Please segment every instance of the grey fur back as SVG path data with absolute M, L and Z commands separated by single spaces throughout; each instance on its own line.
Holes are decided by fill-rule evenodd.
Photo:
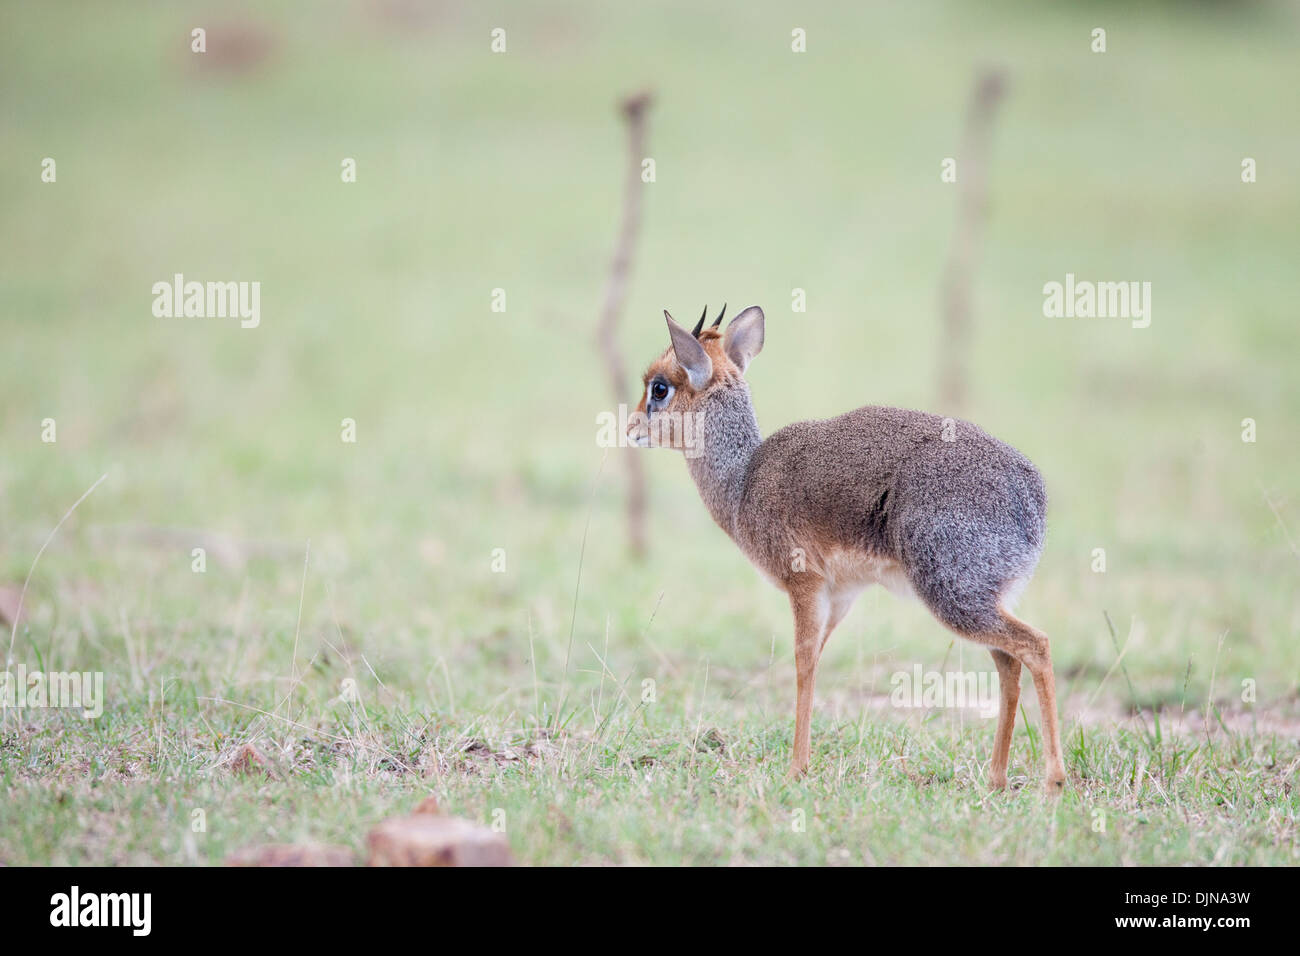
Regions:
M 813 558 L 841 547 L 897 561 L 914 590 L 938 618 L 956 630 L 973 633 L 1000 627 L 999 601 L 1017 580 L 1028 576 L 1037 564 L 1045 541 L 1046 495 L 1041 475 L 1021 453 L 966 421 L 956 421 L 954 441 L 943 441 L 944 418 L 929 413 L 870 405 L 832 419 L 791 424 L 760 443 L 749 458 L 741 487 L 730 487 L 731 528 L 705 495 L 713 514 L 758 565 L 780 581 L 790 578 L 792 549 L 801 548 Z M 733 422 L 709 420 L 728 430 Z

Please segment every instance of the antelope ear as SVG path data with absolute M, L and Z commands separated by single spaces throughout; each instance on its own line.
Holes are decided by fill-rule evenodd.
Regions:
M 692 388 L 698 391 L 703 389 L 712 378 L 712 362 L 702 345 L 690 332 L 675 322 L 665 309 L 664 314 L 666 319 L 675 356 L 678 363 L 686 372 Z
M 758 306 L 751 306 L 735 317 L 727 327 L 724 337 L 724 351 L 743 373 L 752 359 L 761 351 L 764 343 L 764 333 L 765 319 L 763 311 Z

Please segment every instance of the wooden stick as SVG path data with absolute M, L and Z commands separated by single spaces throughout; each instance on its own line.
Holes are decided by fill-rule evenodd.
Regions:
M 628 401 L 626 366 L 616 338 L 617 323 L 624 306 L 630 269 L 641 217 L 641 164 L 645 154 L 645 115 L 652 101 L 650 93 L 640 93 L 624 99 L 619 107 L 628 127 L 629 161 L 624 194 L 623 217 L 605 290 L 603 305 L 597 331 L 597 340 L 607 367 L 615 403 Z M 621 455 L 625 462 L 627 489 L 626 509 L 630 551 L 638 558 L 644 557 L 647 548 L 646 525 L 646 486 L 641 457 L 634 452 Z
M 965 406 L 967 397 L 968 357 L 971 317 L 970 289 L 977 250 L 987 212 L 987 153 L 994 114 L 1005 90 L 1005 76 L 1000 70 L 990 69 L 982 72 L 977 78 L 966 120 L 958 166 L 958 219 L 942 283 L 942 316 L 939 381 L 940 408 L 945 412 L 960 413 Z

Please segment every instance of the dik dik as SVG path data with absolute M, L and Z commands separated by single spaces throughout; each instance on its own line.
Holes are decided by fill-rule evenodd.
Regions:
M 672 423 L 689 419 L 703 424 L 686 464 L 712 517 L 759 569 L 789 596 L 794 618 L 797 703 L 791 776 L 802 775 L 808 768 L 815 673 L 822 648 L 861 590 L 875 582 L 918 597 L 939 621 L 960 636 L 989 648 L 999 675 L 1001 699 L 990 773 L 993 788 L 1004 788 L 1023 665 L 1032 676 L 1042 715 L 1047 792 L 1061 792 L 1064 780 L 1051 655 L 1047 636 L 1014 616 L 1008 607 L 1033 574 L 1044 544 L 1046 500 L 1042 477 L 1023 455 L 969 423 L 948 420 L 914 411 L 869 405 L 830 420 L 795 423 L 762 440 L 743 374 L 764 343 L 764 313 L 750 306 L 720 331 L 722 315 L 706 330 L 703 317 L 691 333 L 664 312 L 672 345 L 645 372 L 643 395 L 627 430 L 634 445 L 686 448 Z

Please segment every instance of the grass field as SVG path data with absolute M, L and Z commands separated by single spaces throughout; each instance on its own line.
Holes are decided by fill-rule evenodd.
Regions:
M 1295 864 L 1300 760 L 1300 384 L 1294 284 L 1300 252 L 1299 14 L 1284 2 L 1022 10 L 1012 5 L 695 5 L 421 5 L 390 1 L 325 4 L 17 4 L 0 6 L 0 332 L 0 584 L 18 591 L 56 523 L 101 474 L 107 476 L 58 530 L 35 566 L 13 637 L 12 667 L 105 673 L 104 715 L 25 709 L 0 717 L 0 864 L 216 864 L 246 845 L 308 840 L 362 847 L 368 827 L 434 793 L 446 811 L 504 827 L 521 863 Z M 654 88 L 648 152 L 656 160 L 622 334 L 636 371 L 667 345 L 660 309 L 693 319 L 704 302 L 766 308 L 767 345 L 748 373 L 762 430 L 871 403 L 937 409 L 939 281 L 955 223 L 957 190 L 939 175 L 957 145 L 975 68 L 1002 65 L 1010 82 L 993 137 L 988 228 L 978 255 L 968 417 L 1025 452 L 1045 475 L 1051 500 L 1048 549 L 1018 612 L 1053 637 L 1069 785 L 1060 801 L 1042 798 L 1037 704 L 1026 681 L 1006 794 L 986 789 L 994 722 L 970 710 L 891 707 L 896 671 L 993 671 L 985 651 L 955 642 L 919 605 L 870 590 L 834 635 L 819 671 L 811 775 L 787 783 L 795 690 L 788 605 L 710 521 L 678 455 L 596 447 L 596 415 L 614 406 L 592 336 L 619 215 L 626 142 L 614 102 L 633 89 Z M 1044 318 L 1042 286 L 1066 276 L 1152 282 L 1152 322 Z M 173 277 L 261 282 L 261 322 L 153 316 L 151 286 Z M 620 507 L 621 455 L 646 454 L 653 538 L 646 562 L 628 557 Z M 271 762 L 269 778 L 234 775 L 228 761 L 248 741 Z M 192 27 L 207 26 L 208 53 L 189 52 Z M 1107 53 L 1088 49 L 1093 27 L 1108 29 Z M 807 29 L 808 53 L 790 52 L 792 28 Z M 489 52 L 496 26 L 507 29 L 508 53 Z M 1242 158 L 1257 160 L 1258 182 L 1242 183 Z

